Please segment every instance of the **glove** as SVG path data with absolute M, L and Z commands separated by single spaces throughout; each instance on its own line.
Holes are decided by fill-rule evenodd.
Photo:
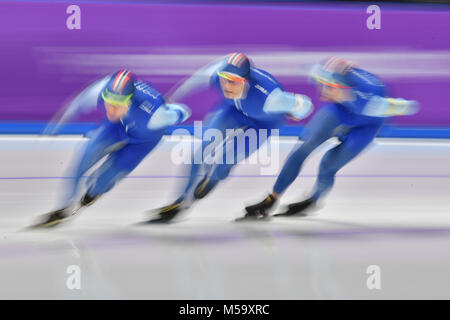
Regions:
M 407 115 L 412 115 L 418 112 L 420 106 L 418 102 L 411 100 L 407 100 L 400 98 L 386 98 L 378 96 L 373 96 L 367 103 L 362 112 L 363 115 L 378 117 L 385 117 Z
M 166 104 L 167 108 L 168 106 L 169 111 L 174 111 L 178 113 L 179 117 L 177 123 L 181 123 L 187 120 L 191 115 L 191 111 L 187 105 L 179 103 L 178 104 L 174 103 Z
M 312 113 L 313 109 L 313 105 L 309 97 L 304 95 L 299 94 L 295 94 L 296 103 L 295 107 L 291 110 L 290 109 L 289 114 L 297 120 L 299 120 L 303 119 L 307 117 Z
M 308 96 L 282 91 L 281 89 L 277 88 L 269 94 L 263 107 L 263 111 L 266 113 L 286 113 L 292 115 L 296 119 L 301 119 L 305 118 L 312 112 L 313 106 L 311 101 Z
M 191 110 L 187 106 L 183 104 L 178 104 L 173 103 L 169 104 L 166 104 L 159 107 L 154 113 L 147 124 L 147 128 L 151 130 L 156 130 L 161 129 L 165 127 L 186 121 L 191 115 Z

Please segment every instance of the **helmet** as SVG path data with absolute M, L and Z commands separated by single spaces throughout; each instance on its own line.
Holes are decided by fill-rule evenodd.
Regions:
M 351 68 L 355 66 L 353 63 L 345 60 L 334 57 L 331 57 L 321 64 L 314 65 L 311 73 L 312 78 L 316 81 L 322 84 L 333 87 L 342 88 L 350 88 L 354 86 L 348 74 Z
M 102 93 L 102 97 L 104 100 L 106 102 L 113 105 L 119 105 L 128 104 L 131 98 L 134 93 L 134 83 L 135 79 L 134 74 L 127 70 L 124 69 L 114 73 L 111 77 Z
M 251 63 L 248 57 L 242 53 L 235 52 L 229 55 L 226 59 L 226 64 L 218 73 L 218 75 L 229 80 L 234 81 L 244 81 L 248 76 L 250 72 L 251 67 Z

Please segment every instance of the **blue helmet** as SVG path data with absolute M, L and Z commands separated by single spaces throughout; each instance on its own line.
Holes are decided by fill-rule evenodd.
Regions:
M 226 64 L 219 72 L 219 76 L 226 77 L 227 79 L 229 75 L 232 78 L 247 78 L 249 75 L 251 67 L 251 63 L 248 57 L 242 53 L 235 52 L 229 55 L 226 59 Z
M 342 88 L 350 88 L 354 87 L 354 84 L 350 77 L 348 72 L 354 67 L 354 64 L 348 61 L 334 57 L 331 57 L 321 64 L 314 65 L 311 74 L 312 78 L 316 81 L 322 84 L 333 87 Z
M 103 100 L 110 104 L 117 105 L 128 104 L 131 98 L 134 93 L 135 88 L 134 86 L 135 78 L 134 74 L 127 70 L 123 69 L 113 74 L 107 84 L 102 94 Z

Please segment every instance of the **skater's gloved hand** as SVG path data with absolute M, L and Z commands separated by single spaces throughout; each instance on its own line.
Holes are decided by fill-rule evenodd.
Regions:
M 191 115 L 191 111 L 189 107 L 187 105 L 179 103 L 171 103 L 165 105 L 168 107 L 169 111 L 173 111 L 178 113 L 177 114 L 179 115 L 177 122 L 177 123 L 181 123 L 187 120 Z
M 291 115 L 297 119 L 301 119 L 305 118 L 310 115 L 313 109 L 313 105 L 311 101 L 308 96 L 283 91 L 278 88 L 271 92 L 267 98 L 262 110 L 266 113 L 286 113 Z
M 166 104 L 159 107 L 154 113 L 150 119 L 147 126 L 148 129 L 155 130 L 161 129 L 168 126 L 183 122 L 189 118 L 191 114 L 191 111 L 186 105 L 178 103 L 179 104 L 172 103 L 170 104 Z
M 420 108 L 419 102 L 411 100 L 407 100 L 400 98 L 386 98 L 378 96 L 373 96 L 367 103 L 362 112 L 363 115 L 378 117 L 385 117 L 405 115 L 411 115 L 417 113 Z
M 313 109 L 313 105 L 309 97 L 305 95 L 297 94 L 295 94 L 296 101 L 296 105 L 289 111 L 289 114 L 297 120 L 299 120 L 303 119 L 307 117 L 312 113 Z

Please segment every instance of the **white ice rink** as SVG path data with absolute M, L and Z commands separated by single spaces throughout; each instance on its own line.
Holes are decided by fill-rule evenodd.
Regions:
M 144 219 L 146 210 L 159 207 L 175 199 L 186 174 L 181 166 L 172 165 L 170 151 L 175 138 L 168 138 L 127 178 L 71 222 L 53 230 L 25 231 L 25 227 L 43 213 L 56 208 L 69 174 L 69 164 L 77 149 L 86 140 L 76 136 L 45 138 L 29 136 L 0 136 L 0 299 L 102 299 L 341 299 L 450 298 L 450 140 L 377 140 L 370 149 L 339 172 L 335 187 L 316 215 L 306 218 L 274 219 L 270 221 L 238 224 L 230 221 L 242 214 L 243 205 L 262 199 L 272 187 L 276 175 L 261 176 L 259 166 L 247 164 L 236 167 L 231 177 L 189 211 L 180 222 L 168 225 L 136 226 L 132 224 Z M 282 199 L 282 203 L 301 200 L 312 187 L 320 157 L 329 144 L 319 150 L 307 162 L 300 176 Z M 381 274 L 381 290 L 369 290 L 366 284 L 368 277 L 367 268 L 372 265 L 380 266 Z M 67 267 L 78 265 L 81 271 L 81 290 L 69 290 L 66 285 L 68 278 Z M 297 140 L 286 138 L 279 143 L 281 164 Z

